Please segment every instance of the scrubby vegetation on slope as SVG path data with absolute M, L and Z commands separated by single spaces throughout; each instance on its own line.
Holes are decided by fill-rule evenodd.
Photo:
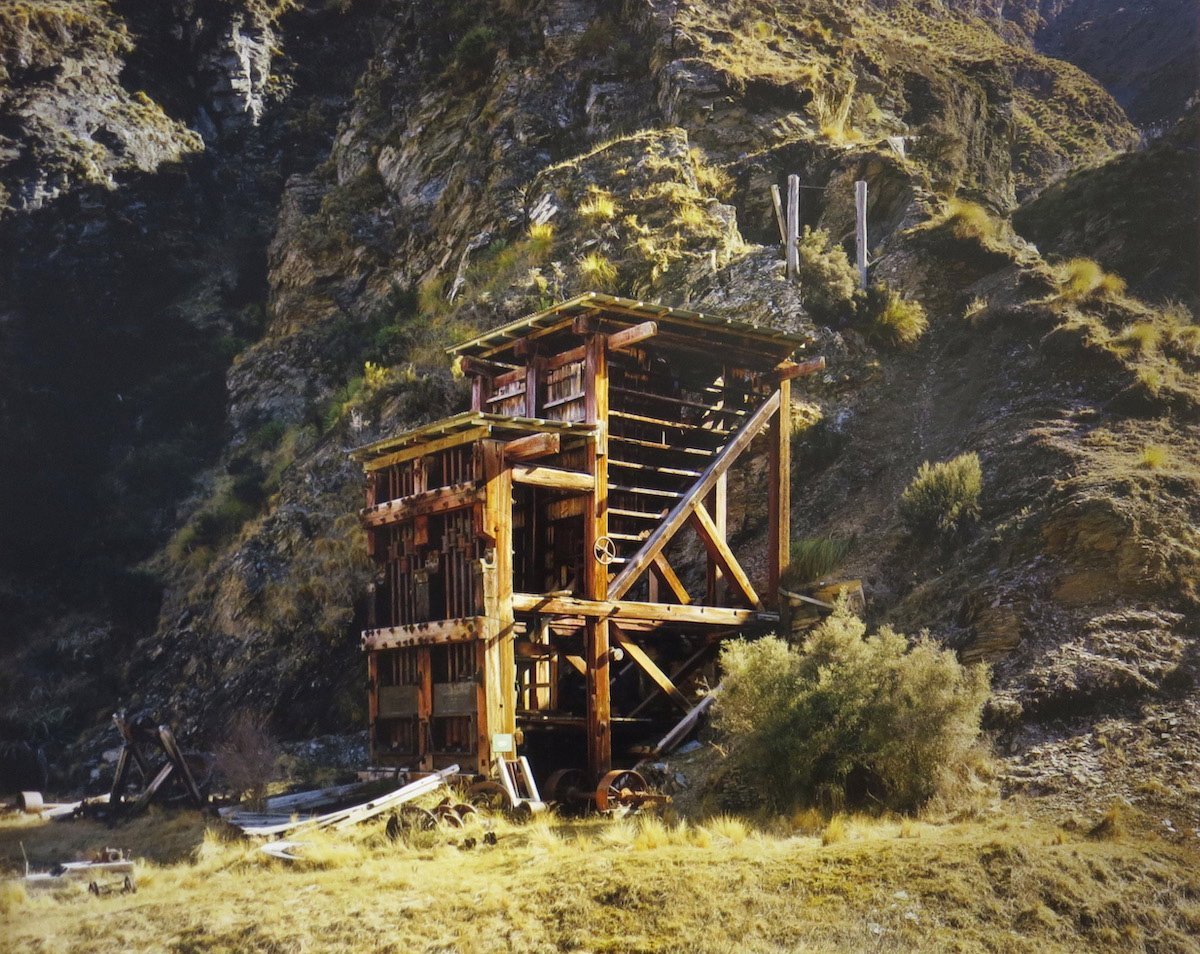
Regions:
M 556 950 L 746 952 L 899 950 L 1042 951 L 1086 946 L 1097 951 L 1187 952 L 1200 925 L 1194 851 L 1152 840 L 1088 837 L 1094 818 L 1065 827 L 1019 815 L 950 824 L 803 815 L 762 825 L 721 816 L 688 822 L 645 816 L 613 822 L 542 820 L 517 828 L 500 822 L 496 847 L 455 848 L 479 830 L 421 833 L 398 843 L 384 837 L 382 823 L 343 836 L 312 835 L 303 863 L 276 862 L 247 842 L 229 841 L 192 816 L 146 818 L 125 829 L 125 843 L 151 860 L 138 867 L 138 894 L 99 898 L 27 894 L 9 881 L 0 894 L 0 919 L 9 940 L 26 948 L 95 954 L 162 947 L 193 951 L 267 952 L 311 947 L 332 952 L 364 951 L 544 952 Z M 110 841 L 108 831 L 89 823 L 35 826 L 9 821 L 0 826 L 0 862 L 8 871 L 21 864 L 20 841 L 36 863 L 73 845 Z

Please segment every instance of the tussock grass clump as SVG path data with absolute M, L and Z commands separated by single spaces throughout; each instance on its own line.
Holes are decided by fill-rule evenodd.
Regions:
M 579 261 L 579 267 L 586 283 L 602 290 L 609 290 L 614 287 L 618 274 L 616 266 L 605 256 L 597 252 L 589 252 Z
M 928 319 L 924 308 L 919 302 L 907 299 L 892 289 L 876 284 L 868 290 L 865 306 L 865 311 L 869 319 L 869 334 L 877 339 L 894 346 L 911 347 L 923 336 L 928 327 Z
M 580 216 L 587 220 L 595 222 L 610 221 L 616 217 L 618 209 L 615 198 L 608 191 L 595 187 L 591 187 L 587 196 L 580 204 L 577 210 Z
M 1167 465 L 1170 459 L 1170 449 L 1166 445 L 1158 444 L 1148 444 L 1142 450 L 1138 466 L 1143 469 L 1154 470 L 1161 469 Z
M 1068 301 L 1082 301 L 1097 297 L 1118 297 L 1124 294 L 1126 287 L 1125 281 L 1118 276 L 1105 272 L 1101 266 L 1093 260 L 1085 258 L 1074 258 L 1064 263 L 1058 271 L 1061 298 Z
M 742 819 L 732 815 L 722 814 L 707 820 L 702 827 L 706 830 L 711 837 L 735 845 L 740 844 L 748 838 L 750 833 L 747 825 Z
M 528 229 L 528 240 L 531 253 L 538 258 L 542 258 L 549 254 L 553 244 L 555 230 L 552 223 L 532 223 Z
M 898 506 L 901 518 L 908 530 L 917 538 L 952 537 L 979 518 L 982 487 L 982 470 L 978 454 L 966 453 L 948 461 L 934 464 L 927 461 L 922 464 L 913 480 L 901 495 Z
M 810 537 L 797 540 L 793 547 L 791 562 L 780 581 L 783 586 L 790 589 L 816 581 L 832 572 L 843 564 L 853 545 L 853 539 L 838 537 Z
M 826 846 L 839 843 L 845 841 L 847 834 L 847 829 L 844 815 L 839 814 L 835 814 L 828 822 L 821 834 L 821 839 L 822 845 Z
M 953 788 L 955 779 L 969 773 L 979 760 L 980 715 L 988 693 L 988 677 L 984 668 L 964 668 L 953 654 L 923 636 L 912 642 L 886 626 L 868 637 L 866 627 L 842 604 L 796 649 L 776 637 L 727 643 L 722 652 L 723 688 L 714 707 L 717 725 L 729 747 L 731 763 L 767 804 L 778 811 L 823 800 L 837 806 L 869 803 L 902 811 L 912 811 Z
M 934 223 L 943 227 L 959 240 L 975 240 L 983 242 L 996 241 L 999 237 L 999 224 L 982 205 L 953 197 L 948 201 L 943 216 Z

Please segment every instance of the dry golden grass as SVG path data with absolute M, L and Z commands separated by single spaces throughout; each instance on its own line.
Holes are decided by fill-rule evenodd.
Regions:
M 613 220 L 617 213 L 617 205 L 613 196 L 605 190 L 598 189 L 593 187 L 586 198 L 579 204 L 578 211 L 580 216 L 590 221 L 600 222 Z
M 693 825 L 650 817 L 574 821 L 542 819 L 523 827 L 496 822 L 498 845 L 465 850 L 455 845 L 479 830 L 433 832 L 394 843 L 382 836 L 382 823 L 343 834 L 305 835 L 307 858 L 300 864 L 272 860 L 250 842 L 206 831 L 196 815 L 156 815 L 113 830 L 91 823 L 50 824 L 25 820 L 0 821 L 0 860 L 10 872 L 19 868 L 21 841 L 36 862 L 60 857 L 65 850 L 124 844 L 153 859 L 140 866 L 138 894 L 94 898 L 79 890 L 62 895 L 32 894 L 11 880 L 0 887 L 0 935 L 11 950 L 81 952 L 470 951 L 680 951 L 1043 950 L 1185 951 L 1200 928 L 1200 881 L 1195 848 L 1134 838 L 1092 838 L 1019 815 L 945 826 L 904 820 L 837 816 L 838 839 L 791 834 L 786 821 L 770 834 L 728 816 Z M 802 819 L 807 832 L 821 819 Z

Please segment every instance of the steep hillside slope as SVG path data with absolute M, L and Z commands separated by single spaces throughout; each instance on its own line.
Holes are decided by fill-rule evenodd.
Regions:
M 355 607 L 370 578 L 354 516 L 360 479 L 344 456 L 348 447 L 459 408 L 465 398 L 441 352 L 446 343 L 590 287 L 730 313 L 806 333 L 831 369 L 802 396 L 809 430 L 798 436 L 797 535 L 858 534 L 848 571 L 866 579 L 873 614 L 932 629 L 971 656 L 996 662 L 1000 691 L 992 720 L 1018 752 L 1028 752 L 1060 716 L 1078 720 L 1072 740 L 1106 717 L 1137 727 L 1136 705 L 1193 706 L 1197 545 L 1194 535 L 1197 447 L 1176 425 L 1197 419 L 1196 332 L 1188 317 L 1165 315 L 1046 262 L 996 217 L 1076 166 L 1099 163 L 1137 138 L 1113 99 L 1077 69 L 1007 41 L 985 20 L 930 5 L 809 2 L 663 3 L 525 2 L 381 5 L 377 47 L 343 114 L 328 162 L 292 165 L 262 273 L 268 308 L 228 370 L 226 440 L 175 517 L 173 539 L 143 568 L 166 587 L 156 629 L 126 643 L 107 689 L 68 709 L 67 726 L 98 725 L 77 751 L 89 753 L 103 736 L 102 709 L 118 700 L 157 707 L 197 736 L 218 734 L 233 707 L 269 713 L 284 733 L 350 726 L 362 715 L 362 669 L 353 635 Z M 900 529 L 895 500 L 921 462 L 974 449 L 984 460 L 986 503 L 982 525 L 943 547 L 914 542 Z M 856 296 L 841 245 L 852 232 L 854 179 L 868 180 L 873 276 L 925 304 L 931 328 L 913 351 L 889 346 L 878 295 Z M 829 235 L 809 237 L 804 285 L 783 281 L 768 187 L 793 171 L 804 177 L 804 223 Z M 63 658 L 28 654 L 11 685 L 18 696 L 42 687 L 46 708 L 65 705 L 51 673 Z M 733 519 L 740 539 L 763 532 L 761 503 L 745 488 Z M 550 229 L 529 230 L 532 209 L 554 206 Z M 1145 446 L 1169 446 L 1164 465 L 1142 466 Z

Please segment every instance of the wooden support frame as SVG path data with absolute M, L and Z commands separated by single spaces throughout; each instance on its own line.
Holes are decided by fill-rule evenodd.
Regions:
M 726 473 L 732 464 L 746 449 L 780 407 L 780 391 L 777 390 L 750 416 L 722 451 L 714 458 L 698 480 L 675 506 L 638 552 L 629 561 L 608 587 L 609 599 L 618 599 L 626 593 L 674 536 L 688 522 L 692 510 L 715 485 L 720 476 Z
M 663 692 L 685 712 L 690 710 L 691 704 L 670 678 L 638 644 L 615 625 L 611 625 L 610 629 L 613 639 L 659 687 Z

